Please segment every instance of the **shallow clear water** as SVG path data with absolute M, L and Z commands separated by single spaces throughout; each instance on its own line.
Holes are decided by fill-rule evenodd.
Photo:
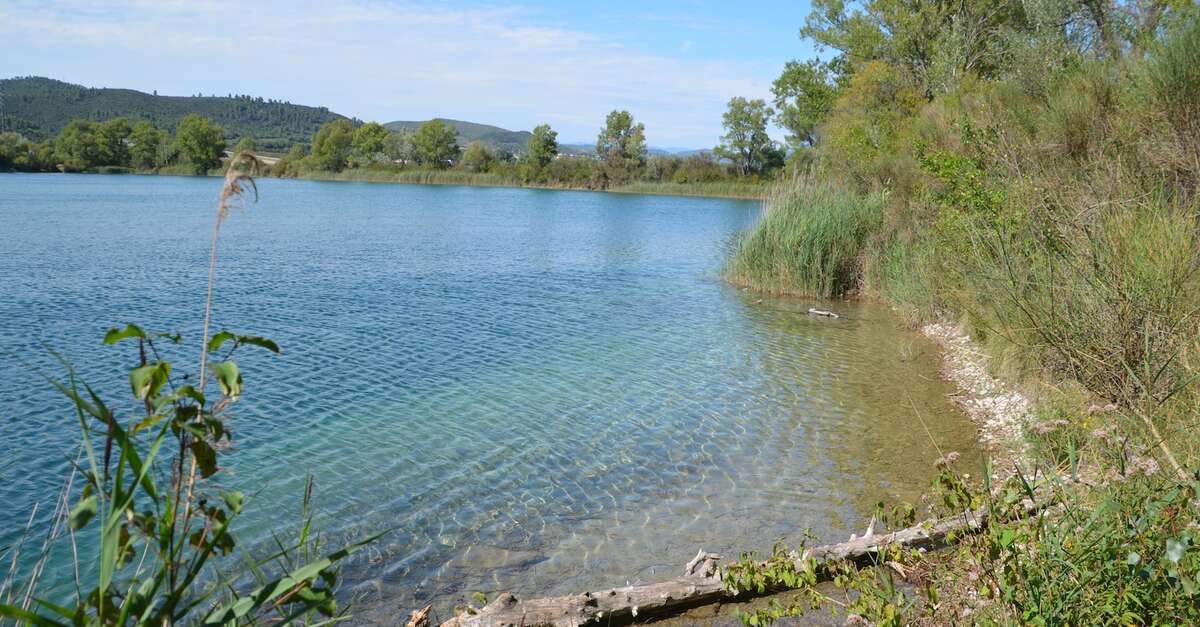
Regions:
M 753 223 L 760 206 L 744 201 L 550 191 L 263 180 L 260 203 L 232 216 L 223 233 L 214 325 L 275 338 L 284 349 L 282 356 L 240 355 L 248 389 L 232 421 L 236 439 L 222 480 L 255 494 L 240 530 L 247 545 L 295 523 L 306 474 L 315 476 L 319 525 L 333 542 L 394 526 L 394 531 L 345 571 L 366 620 L 384 622 L 400 610 L 431 600 L 442 611 L 474 592 L 561 593 L 674 575 L 698 548 L 730 554 L 800 539 L 806 527 L 823 539 L 842 538 L 863 524 L 876 501 L 893 494 L 913 498 L 929 481 L 938 449 L 970 453 L 975 430 L 945 397 L 950 388 L 936 377 L 936 352 L 879 305 L 822 304 L 845 315 L 839 321 L 808 317 L 804 300 L 764 299 L 720 283 L 718 270 L 737 233 Z M 16 537 L 37 500 L 44 520 L 78 436 L 70 408 L 30 371 L 60 372 L 39 341 L 60 350 L 127 415 L 135 414 L 122 376 L 135 355 L 99 343 L 107 327 L 132 321 L 153 329 L 179 329 L 190 342 L 176 365 L 192 364 L 199 328 L 216 178 L 0 174 L 0 430 L 0 547 Z M 70 580 L 61 551 L 49 565 L 51 589 Z

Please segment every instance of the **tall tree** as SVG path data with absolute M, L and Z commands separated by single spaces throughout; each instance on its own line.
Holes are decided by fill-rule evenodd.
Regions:
M 202 174 L 220 165 L 225 147 L 224 130 L 211 120 L 196 114 L 189 114 L 182 119 L 176 131 L 175 144 L 176 149 L 185 160 L 192 165 L 197 174 Z
M 385 159 L 385 144 L 389 136 L 389 130 L 377 122 L 369 122 L 355 130 L 352 141 L 352 151 L 351 160 L 354 165 L 359 166 L 368 165 Z
M 309 158 L 315 168 L 322 170 L 337 172 L 345 168 L 351 155 L 354 131 L 353 125 L 349 120 L 341 119 L 324 124 L 313 137 L 311 152 Z
M 101 163 L 103 153 L 98 134 L 98 124 L 87 120 L 76 119 L 68 123 L 59 134 L 55 140 L 55 151 L 58 158 L 66 168 L 74 170 L 82 170 L 95 167 Z
M 1010 33 L 1024 33 L 1029 29 L 1026 8 L 1039 5 L 1018 0 L 963 0 L 957 1 L 869 0 L 851 3 L 844 0 L 813 0 L 812 9 L 801 32 L 802 36 L 812 39 L 819 49 L 830 48 L 839 53 L 830 63 L 836 74 L 850 74 L 869 61 L 884 61 L 901 69 L 903 73 L 921 87 L 927 99 L 937 92 L 945 91 L 967 74 L 989 77 L 1002 68 L 1007 56 L 1006 35 Z M 1042 4 L 1061 6 L 1093 0 L 1067 0 Z M 1094 0 L 1098 4 L 1108 4 L 1108 0 Z
M 608 114 L 605 125 L 598 137 L 596 148 L 597 153 L 603 161 L 603 170 L 608 182 L 619 183 L 626 182 L 636 177 L 645 164 L 647 152 L 644 129 L 644 124 L 640 123 L 635 124 L 633 117 L 627 110 L 614 110 Z
M 462 157 L 462 166 L 468 170 L 478 172 L 485 172 L 497 158 L 489 147 L 483 141 L 475 140 L 470 143 L 464 151 Z
M 543 124 L 534 128 L 527 145 L 527 153 L 529 161 L 539 170 L 545 167 L 554 160 L 558 152 L 557 132 L 551 129 L 550 125 Z
M 735 167 L 742 176 L 764 173 L 769 167 L 782 163 L 782 153 L 767 134 L 767 125 L 774 111 L 761 99 L 751 100 L 741 97 L 734 97 L 729 101 L 727 111 L 723 115 L 723 123 L 726 133 L 722 138 L 722 143 L 714 150 L 717 154 L 732 161 Z
M 165 132 L 156 128 L 147 121 L 137 122 L 132 129 L 130 135 L 130 145 L 129 149 L 131 166 L 138 169 L 153 169 L 159 165 L 160 155 L 167 138 Z
M 0 171 L 16 168 L 20 164 L 28 160 L 28 156 L 32 148 L 31 142 L 16 132 L 2 132 L 0 136 Z
M 434 119 L 420 125 L 412 138 L 412 142 L 416 158 L 421 165 L 434 167 L 439 169 L 447 167 L 458 157 L 460 150 L 457 141 L 457 131 L 454 125 L 447 124 L 441 120 Z
M 416 159 L 412 143 L 412 132 L 407 130 L 390 132 L 384 142 L 384 152 L 389 159 L 406 164 L 412 162 Z
M 131 127 L 127 119 L 120 117 L 107 120 L 97 126 L 97 135 L 101 152 L 101 164 L 111 166 L 129 166 L 130 159 L 128 143 L 131 131 Z
M 778 123 L 789 132 L 788 141 L 794 146 L 813 146 L 817 141 L 817 126 L 831 111 L 837 98 L 838 88 L 832 81 L 833 72 L 829 65 L 818 60 L 811 60 L 807 62 L 788 61 L 781 76 L 772 83 L 772 90 Z

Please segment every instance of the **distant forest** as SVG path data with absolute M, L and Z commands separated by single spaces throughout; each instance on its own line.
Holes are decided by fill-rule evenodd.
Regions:
M 160 96 L 127 89 L 90 88 L 42 77 L 25 77 L 0 80 L 0 130 L 14 131 L 36 142 L 53 138 L 75 118 L 99 122 L 122 116 L 132 122 L 145 121 L 158 128 L 173 130 L 187 114 L 195 113 L 211 119 L 224 128 L 229 138 L 253 137 L 260 150 L 285 152 L 295 143 L 307 143 L 323 124 L 346 118 L 323 107 L 311 107 L 243 95 L 211 96 Z

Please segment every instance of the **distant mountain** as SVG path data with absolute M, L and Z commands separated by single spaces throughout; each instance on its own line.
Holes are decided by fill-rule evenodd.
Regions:
M 448 124 L 454 125 L 458 133 L 459 144 L 463 147 L 472 142 L 478 140 L 483 142 L 494 148 L 506 150 L 515 154 L 525 153 L 530 138 L 532 134 L 527 131 L 513 131 L 490 125 L 458 120 L 442 118 L 436 118 Z M 425 122 L 421 121 L 394 121 L 384 124 L 389 129 L 395 131 L 407 130 L 412 131 Z
M 123 116 L 134 122 L 144 120 L 171 131 L 186 114 L 195 113 L 211 118 L 224 128 L 231 144 L 244 136 L 253 137 L 261 150 L 286 151 L 293 143 L 307 143 L 322 124 L 345 117 L 321 107 L 311 107 L 247 96 L 161 96 L 128 89 L 91 88 L 42 77 L 24 77 L 0 80 L 0 112 L 5 117 L 0 122 L 0 127 L 15 130 L 36 141 L 55 136 L 72 119 L 80 118 L 98 121 Z
M 647 154 L 651 156 L 675 156 L 684 157 L 712 151 L 710 149 L 693 149 L 677 147 L 665 147 L 647 146 Z M 567 143 L 559 145 L 560 153 L 564 154 L 585 155 L 594 155 L 596 148 L 595 143 Z

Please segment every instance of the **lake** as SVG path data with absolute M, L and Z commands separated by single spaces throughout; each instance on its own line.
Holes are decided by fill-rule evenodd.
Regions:
M 894 496 L 913 499 L 928 485 L 941 450 L 973 456 L 975 428 L 946 397 L 954 390 L 937 376 L 938 351 L 882 305 L 767 298 L 722 284 L 719 269 L 737 237 L 760 213 L 758 202 L 562 191 L 311 182 L 260 180 L 261 201 L 231 215 L 222 235 L 213 326 L 274 338 L 283 354 L 239 352 L 247 388 L 230 421 L 236 439 L 219 481 L 248 491 L 248 512 L 238 523 L 243 545 L 262 547 L 272 531 L 296 527 L 306 476 L 314 477 L 317 523 L 330 545 L 383 529 L 395 529 L 346 568 L 345 596 L 358 598 L 361 620 L 382 622 L 433 601 L 441 616 L 473 593 L 556 594 L 675 576 L 700 547 L 733 558 L 742 550 L 768 551 L 777 539 L 799 542 L 807 528 L 824 541 L 861 533 L 876 501 Z M 102 346 L 105 329 L 130 322 L 185 335 L 175 367 L 191 372 L 198 350 L 211 227 L 219 179 L 186 177 L 0 174 L 0 430 L 0 547 L 17 539 L 37 501 L 42 532 L 80 436 L 70 407 L 37 374 L 62 375 L 47 346 L 59 351 L 128 418 L 138 413 L 124 376 L 137 359 L 130 346 Z M 48 565 L 47 589 L 62 594 L 70 588 L 69 551 L 59 546 Z M 814 304 L 843 314 L 835 320 L 805 315 Z

